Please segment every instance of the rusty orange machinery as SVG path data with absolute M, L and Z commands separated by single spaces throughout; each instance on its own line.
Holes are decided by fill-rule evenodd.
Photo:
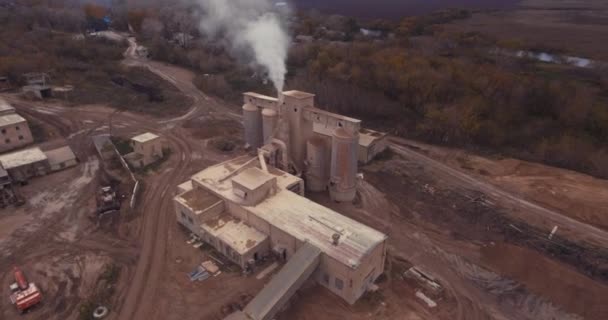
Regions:
M 23 272 L 18 268 L 14 266 L 14 274 L 15 282 L 10 287 L 12 293 L 10 297 L 11 302 L 15 305 L 17 309 L 23 313 L 32 307 L 36 305 L 41 301 L 42 297 L 41 293 L 37 286 L 33 283 L 29 283 L 26 278 Z

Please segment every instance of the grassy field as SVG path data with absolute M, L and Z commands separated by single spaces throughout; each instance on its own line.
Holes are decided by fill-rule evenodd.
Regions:
M 458 31 L 475 31 L 484 33 L 497 38 L 521 41 L 536 47 L 563 51 L 569 54 L 602 60 L 608 60 L 608 6 L 608 2 L 603 0 L 563 0 L 559 1 L 543 0 L 523 0 L 515 10 L 474 13 L 471 19 L 456 22 L 449 27 Z

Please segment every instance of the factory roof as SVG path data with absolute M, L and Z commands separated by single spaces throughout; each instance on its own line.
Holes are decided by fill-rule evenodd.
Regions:
M 207 221 L 201 225 L 202 229 L 216 238 L 227 244 L 240 255 L 246 254 L 250 250 L 255 247 L 260 243 L 267 239 L 267 236 L 256 229 L 247 225 L 241 220 L 235 218 L 227 213 L 223 213 L 218 217 Z
M 255 190 L 275 178 L 272 174 L 263 171 L 255 167 L 251 167 L 244 170 L 239 174 L 235 176 L 232 180 L 236 183 L 250 190 Z
M 221 202 L 222 200 L 216 196 L 202 189 L 198 188 L 193 188 L 176 197 L 177 201 L 183 205 L 191 209 L 197 215 L 205 211 L 211 207 Z
M 368 129 L 360 129 L 359 136 L 359 146 L 368 147 L 374 143 L 386 137 L 388 134 L 386 133 L 375 131 Z M 335 129 L 331 127 L 325 126 L 320 123 L 313 123 L 313 131 L 318 134 L 331 137 L 333 134 Z
M 0 127 L 26 122 L 26 120 L 21 116 L 17 114 L 8 114 L 6 115 L 0 116 Z
M 158 138 L 160 137 L 150 132 L 149 132 L 133 137 L 132 140 L 140 143 L 144 143 Z
M 315 97 L 315 94 L 304 92 L 303 91 L 291 90 L 292 91 L 287 91 L 283 92 L 284 97 L 285 96 L 289 96 L 298 99 L 303 99 L 313 97 Z
M 268 96 L 253 92 L 248 92 L 244 93 L 245 96 L 249 96 L 255 98 L 269 101 L 276 102 L 279 100 L 277 98 Z
M 0 114 L 4 114 L 13 113 L 15 110 L 16 109 L 7 102 L 7 101 L 0 97 Z
M 277 183 L 280 191 L 253 207 L 242 207 L 246 210 L 296 238 L 301 241 L 308 241 L 328 255 L 344 264 L 355 268 L 369 252 L 386 239 L 386 235 L 382 233 L 290 191 L 286 190 L 284 181 L 279 178 Z M 208 168 L 193 177 L 193 181 L 230 202 L 239 204 L 243 201 L 233 193 L 231 181 L 225 177 L 248 161 L 246 156 Z M 335 233 L 340 235 L 339 245 L 332 244 L 332 237 Z M 283 171 L 282 176 L 291 176 Z M 294 177 L 296 181 L 300 178 Z
M 310 106 L 305 108 L 305 110 L 311 112 L 325 115 L 332 118 L 352 123 L 359 124 L 362 122 L 361 120 L 346 116 L 334 113 L 321 109 L 314 107 Z
M 42 161 L 46 161 L 47 157 L 44 152 L 41 151 L 41 149 L 36 147 L 6 154 L 0 156 L 0 162 L 5 169 L 8 170 L 22 166 Z
M 69 146 L 65 146 L 60 148 L 44 152 L 46 155 L 48 159 L 51 166 L 55 164 L 58 164 L 77 159 L 75 155 Z
M 360 130 L 359 141 L 359 145 L 362 146 L 367 147 L 374 143 L 375 142 L 380 140 L 386 137 L 389 134 L 382 132 L 380 132 L 368 129 L 362 129 Z

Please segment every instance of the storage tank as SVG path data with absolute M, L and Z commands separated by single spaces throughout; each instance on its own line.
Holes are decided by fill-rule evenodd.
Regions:
M 263 133 L 262 130 L 262 119 L 260 110 L 255 106 L 251 104 L 247 103 L 243 107 L 243 113 L 244 137 L 245 141 L 250 148 L 256 149 L 262 146 Z
M 326 190 L 329 178 L 329 157 L 327 144 L 321 137 L 314 137 L 307 141 L 307 154 L 306 183 L 307 190 L 314 192 L 321 192 Z
M 330 196 L 332 200 L 340 202 L 350 202 L 354 200 L 356 193 L 356 178 L 358 170 L 357 156 L 358 140 L 358 133 L 353 134 L 342 128 L 337 128 L 334 132 L 332 136 L 331 167 L 330 174 Z
M 278 121 L 278 115 L 277 111 L 269 108 L 265 108 L 262 112 L 263 130 L 263 143 L 266 144 L 270 143 L 270 140 L 273 136 L 277 127 Z

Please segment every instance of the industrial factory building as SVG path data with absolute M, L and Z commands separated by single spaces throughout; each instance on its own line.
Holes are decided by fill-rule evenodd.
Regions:
M 252 151 L 257 151 L 257 156 L 244 156 L 207 168 L 178 187 L 179 194 L 174 199 L 177 221 L 236 264 L 245 269 L 256 265 L 263 257 L 274 256 L 286 263 L 283 268 L 243 311 L 232 315 L 228 319 L 271 319 L 304 282 L 311 279 L 353 304 L 367 291 L 374 287 L 374 281 L 383 273 L 386 253 L 386 235 L 303 197 L 305 191 L 328 192 L 333 201 L 348 202 L 356 197 L 359 140 L 362 121 L 314 108 L 314 94 L 297 91 L 287 91 L 279 99 L 254 93 L 245 93 L 243 110 L 246 143 Z M 331 133 L 329 138 L 315 133 L 314 126 L 319 126 Z
M 371 287 L 378 276 L 383 273 L 386 250 L 386 235 L 318 204 L 290 190 L 302 183 L 300 178 L 274 168 L 265 170 L 258 157 L 245 156 L 209 168 L 193 176 L 188 190 L 175 198 L 177 221 L 183 225 L 232 261 L 244 268 L 265 256 L 274 255 L 285 261 L 290 260 L 306 243 L 319 249 L 320 259 L 315 267 L 314 280 L 352 304 Z
M 0 152 L 4 152 L 19 148 L 33 143 L 33 138 L 27 122 L 23 117 L 15 113 L 15 109 L 9 104 L 7 102 L 0 98 Z
M 24 182 L 33 177 L 42 176 L 48 174 L 50 171 L 50 166 L 46 154 L 39 148 L 32 148 L 6 154 L 0 156 L 0 163 L 7 172 L 14 182 Z

